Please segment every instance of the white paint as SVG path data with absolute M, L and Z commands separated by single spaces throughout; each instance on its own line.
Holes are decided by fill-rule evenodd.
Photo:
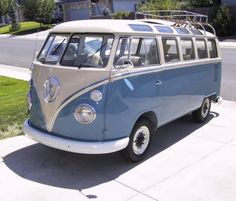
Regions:
M 66 139 L 51 135 L 49 135 L 40 131 L 29 126 L 28 121 L 29 120 L 26 120 L 23 125 L 23 129 L 24 133 L 34 140 L 51 147 L 62 150 L 75 153 L 92 154 L 102 154 L 115 152 L 123 149 L 128 145 L 129 139 L 128 137 L 121 139 L 112 141 L 102 142 L 85 142 L 73 140 Z

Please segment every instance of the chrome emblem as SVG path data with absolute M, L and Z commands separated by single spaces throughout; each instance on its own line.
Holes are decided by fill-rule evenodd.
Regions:
M 53 102 L 60 94 L 61 87 L 60 82 L 56 77 L 50 77 L 44 82 L 43 89 L 43 96 L 45 101 L 49 103 Z

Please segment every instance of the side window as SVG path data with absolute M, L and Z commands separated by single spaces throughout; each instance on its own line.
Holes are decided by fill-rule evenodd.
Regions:
M 159 64 L 159 59 L 157 50 L 157 46 L 156 39 L 154 38 L 120 38 L 119 41 L 118 47 L 116 52 L 116 56 L 114 61 L 114 65 L 117 66 L 123 65 L 128 62 L 129 62 L 129 60 L 133 63 L 134 67 L 142 67 L 152 65 Z M 129 54 L 130 51 L 130 56 Z
M 207 53 L 207 49 L 205 40 L 203 39 L 196 39 L 196 43 L 198 56 L 199 59 L 207 58 L 208 57 Z
M 180 43 L 180 45 L 182 49 L 183 59 L 184 61 L 189 60 L 195 59 L 194 49 L 193 45 L 193 41 L 189 38 L 181 38 Z
M 110 56 L 113 42 L 113 38 L 108 38 L 107 41 L 107 45 L 105 49 L 104 47 L 105 53 L 104 51 L 105 56 Z
M 145 66 L 159 64 L 159 60 L 157 50 L 157 46 L 156 39 L 150 39 L 152 38 L 147 39 L 148 38 L 144 39 L 140 39 L 140 51 L 138 52 L 137 53 L 138 56 L 140 56 L 142 62 L 142 66 Z
M 217 58 L 218 56 L 216 42 L 214 39 L 209 39 L 207 43 L 208 43 L 208 46 L 210 54 L 210 58 Z
M 123 37 L 119 39 L 118 47 L 116 51 L 116 59 L 114 60 L 117 60 L 122 57 L 127 56 L 128 56 L 129 48 L 130 39 L 127 37 Z M 119 65 L 121 65 L 120 63 Z
M 165 62 L 175 62 L 180 60 L 179 58 L 179 54 L 177 46 L 177 40 L 174 38 L 162 38 L 163 47 L 164 53 Z

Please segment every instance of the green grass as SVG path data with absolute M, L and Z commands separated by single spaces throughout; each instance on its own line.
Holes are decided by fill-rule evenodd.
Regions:
M 22 127 L 23 122 L 27 117 L 27 101 L 26 96 L 28 89 L 28 82 L 9 78 L 1 76 L 0 77 L 0 139 L 2 139 L 23 134 Z
M 30 22 L 21 22 L 20 25 L 20 30 L 19 30 L 15 32 L 11 32 L 10 29 L 10 25 L 7 25 L 0 28 L 0 34 L 6 34 L 19 35 L 23 35 L 38 32 L 36 31 L 41 31 L 46 30 L 52 28 L 52 25 L 48 25 L 42 24 L 42 26 L 40 26 L 40 23 L 36 22 L 28 21 Z

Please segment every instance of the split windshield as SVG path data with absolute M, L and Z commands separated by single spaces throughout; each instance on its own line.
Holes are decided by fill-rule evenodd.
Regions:
M 113 35 L 95 34 L 74 34 L 69 41 L 69 35 L 58 35 L 52 34 L 48 39 L 41 52 L 37 59 L 39 61 L 46 63 L 55 64 L 61 59 L 60 64 L 64 66 L 75 66 L 80 68 L 83 67 L 91 67 L 102 68 L 106 66 L 111 52 L 112 43 L 114 38 Z
M 59 35 L 51 34 L 37 58 L 37 60 L 42 62 L 43 63 L 56 64 L 59 60 L 66 46 L 67 42 L 69 38 L 69 35 Z

